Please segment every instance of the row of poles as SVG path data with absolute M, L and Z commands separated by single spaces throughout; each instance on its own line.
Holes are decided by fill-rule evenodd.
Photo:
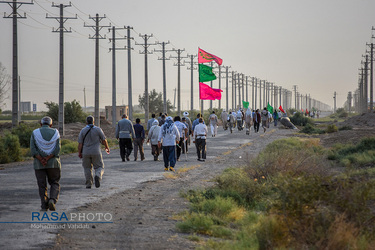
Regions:
M 219 66 L 219 72 L 215 73 L 219 75 L 219 87 L 221 90 L 221 78 L 226 78 L 226 109 L 229 110 L 229 83 L 231 78 L 232 87 L 231 105 L 233 110 L 242 106 L 242 101 L 249 100 L 250 85 L 251 87 L 252 108 L 258 107 L 262 108 L 267 106 L 267 103 L 275 107 L 281 105 L 285 109 L 292 108 L 292 91 L 286 89 L 264 80 L 254 77 L 246 76 L 235 71 L 229 71 L 229 66 L 224 67 L 226 72 L 221 71 L 222 66 Z M 116 121 L 116 50 L 127 50 L 128 62 L 128 96 L 129 118 L 133 118 L 131 54 L 132 47 L 131 40 L 134 40 L 130 33 L 133 28 L 129 26 L 120 27 L 99 25 L 106 16 L 100 16 L 97 13 L 95 17 L 88 16 L 95 22 L 95 25 L 88 25 L 84 24 L 84 27 L 88 27 L 93 29 L 95 33 L 90 39 L 95 39 L 95 109 L 94 113 L 95 121 L 95 125 L 100 126 L 99 97 L 99 39 L 107 39 L 99 33 L 104 28 L 108 28 L 112 35 L 109 39 L 112 44 L 110 51 L 112 51 L 112 123 L 115 127 Z M 173 65 L 178 67 L 177 92 L 177 113 L 181 115 L 181 76 L 180 67 L 186 65 L 183 63 L 190 63 L 188 69 L 191 70 L 191 105 L 190 109 L 194 110 L 194 96 L 193 92 L 194 86 L 194 72 L 197 62 L 193 62 L 197 55 L 191 55 L 183 56 L 184 49 L 176 49 L 168 50 L 165 46 L 171 42 L 162 42 L 150 43 L 149 40 L 154 36 L 151 34 L 139 34 L 144 43 L 134 43 L 145 48 L 139 53 L 145 55 L 145 121 L 149 119 L 148 61 L 148 54 L 152 54 L 152 52 L 161 52 L 162 56 L 158 59 L 163 61 L 163 111 L 167 113 L 166 82 L 166 68 L 165 61 L 173 58 L 178 61 Z M 22 17 L 18 12 L 18 8 L 24 4 L 33 4 L 33 2 L 21 2 L 14 0 L 12 1 L 0 1 L 0 3 L 8 3 L 12 8 L 12 13 L 4 18 L 13 18 L 13 65 L 12 70 L 13 74 L 12 81 L 12 125 L 16 127 L 20 119 L 19 114 L 19 97 L 17 37 L 17 18 L 26 18 L 26 14 Z M 64 16 L 64 9 L 72 6 L 70 2 L 68 5 L 60 4 L 58 5 L 52 4 L 52 7 L 57 7 L 60 11 L 60 15 L 56 17 L 48 16 L 45 17 L 59 21 L 60 27 L 52 31 L 60 34 L 59 67 L 59 102 L 58 127 L 60 134 L 64 135 L 64 33 L 72 32 L 64 27 L 65 22 L 70 19 L 77 19 L 77 15 L 74 17 L 68 17 Z M 297 92 L 297 86 L 295 86 L 295 107 L 297 110 L 305 108 L 310 110 L 314 107 L 320 110 L 328 110 L 329 106 L 310 97 L 310 95 L 303 95 Z M 116 47 L 116 40 L 127 40 L 127 46 L 123 47 Z M 127 30 L 127 35 L 123 37 L 116 37 L 116 30 Z M 149 51 L 148 48 L 154 45 L 161 45 L 162 50 Z M 175 52 L 177 56 L 166 57 L 166 52 Z M 203 101 L 201 101 L 201 111 L 203 114 Z M 221 109 L 221 100 L 219 100 L 219 109 Z M 213 108 L 211 100 L 209 108 Z M 187 61 L 183 61 L 183 59 L 191 59 Z
M 348 92 L 347 99 L 345 106 L 349 112 L 364 113 L 371 112 L 374 110 L 373 89 L 373 82 L 374 72 L 373 68 L 374 58 L 374 43 L 372 42 L 370 43 L 366 43 L 366 50 L 365 55 L 362 55 L 361 65 L 359 69 L 358 80 L 358 88 L 352 92 Z M 375 29 L 373 26 L 371 31 L 374 31 Z M 371 39 L 375 38 L 373 34 Z

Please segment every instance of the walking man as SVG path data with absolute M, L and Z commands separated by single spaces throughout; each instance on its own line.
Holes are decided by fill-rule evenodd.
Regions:
M 89 115 L 86 119 L 87 126 L 83 128 L 80 132 L 78 139 L 78 156 L 82 159 L 82 163 L 86 180 L 86 188 L 91 188 L 93 181 L 93 175 L 92 173 L 93 167 L 95 172 L 95 187 L 99 189 L 104 171 L 104 164 L 101 151 L 100 144 L 105 145 L 105 150 L 109 155 L 110 151 L 105 135 L 100 127 L 94 126 L 94 117 Z
M 259 112 L 259 109 L 256 109 L 254 116 L 253 115 L 254 129 L 255 133 L 258 133 L 259 132 L 259 128 L 261 119 L 261 116 Z
M 241 110 L 239 109 L 237 112 L 236 117 L 237 121 L 237 125 L 238 131 L 241 131 L 243 128 L 243 115 Z
M 151 142 L 151 148 L 152 154 L 154 157 L 154 161 L 158 161 L 158 157 L 160 153 L 160 149 L 158 146 L 158 138 L 160 131 L 160 127 L 158 124 L 160 123 L 156 120 L 154 121 L 153 122 L 152 126 L 150 129 L 148 135 L 148 141 L 146 142 Z
M 34 159 L 33 164 L 37 181 L 41 203 L 41 211 L 47 211 L 49 207 L 50 211 L 55 211 L 55 205 L 59 197 L 60 187 L 59 181 L 61 176 L 61 165 L 59 156 L 61 147 L 60 142 L 60 135 L 58 130 L 51 128 L 52 124 L 52 119 L 47 116 L 42 118 L 40 124 L 41 128 L 33 130 L 30 140 L 30 152 Z M 48 189 L 47 180 L 50 185 L 50 194 L 48 198 Z
M 196 146 L 198 159 L 196 160 L 201 161 L 205 161 L 206 157 L 206 137 L 208 132 L 207 127 L 203 122 L 203 118 L 199 118 L 199 124 L 196 126 L 195 127 L 194 131 L 194 135 Z
M 155 116 L 157 115 L 153 114 L 152 113 L 152 118 L 148 120 L 147 125 L 147 131 L 149 131 L 152 126 L 153 122 L 156 120 Z
M 180 136 L 179 132 L 173 121 L 171 116 L 167 117 L 165 122 L 161 128 L 159 134 L 158 139 L 158 143 L 159 149 L 162 146 L 165 171 L 175 171 L 174 169 L 176 162 L 176 155 L 175 148 L 176 150 L 176 145 L 179 141 L 177 140 L 181 137 Z
M 215 111 L 212 111 L 212 113 L 209 117 L 210 124 L 212 137 L 215 137 L 217 133 L 217 127 L 218 119 L 215 113 Z
M 266 107 L 262 110 L 261 114 L 262 128 L 264 129 L 264 133 L 266 132 L 267 124 L 269 118 L 269 114 L 267 113 L 269 113 Z
M 246 130 L 246 135 L 249 135 L 250 133 L 251 123 L 253 119 L 252 118 L 252 112 L 250 108 L 248 108 L 245 114 L 245 118 Z
M 230 131 L 232 134 L 233 129 L 235 126 L 236 119 L 235 112 L 231 111 L 233 112 L 230 112 L 229 117 L 229 125 Z
M 188 146 L 190 146 L 191 141 L 190 136 L 192 133 L 193 132 L 191 119 L 187 116 L 189 116 L 189 114 L 186 110 L 183 114 L 184 118 L 183 116 L 182 121 L 183 122 L 186 122 L 188 129 L 188 135 L 186 135 L 187 140 L 186 147 L 186 153 L 188 150 Z M 184 120 L 185 117 L 185 121 Z
M 183 124 L 180 120 L 180 116 L 176 116 L 174 119 L 174 123 L 178 130 L 180 135 L 178 144 L 176 145 L 177 149 L 177 161 L 181 160 L 180 159 L 181 152 L 184 147 L 184 143 L 185 139 L 184 134 L 185 136 L 188 132 L 188 130 L 184 123 Z
M 137 160 L 138 150 L 139 149 L 141 157 L 141 161 L 143 161 L 145 159 L 144 154 L 144 150 L 143 145 L 145 137 L 145 132 L 144 127 L 140 124 L 140 120 L 138 117 L 136 120 L 136 124 L 134 125 L 135 139 L 133 140 L 134 144 L 134 161 L 136 161 Z
M 228 115 L 225 109 L 223 109 L 223 112 L 221 114 L 221 118 L 223 125 L 223 129 L 226 130 L 227 130 L 228 116 Z
M 120 154 L 122 161 L 125 162 L 125 158 L 129 161 L 131 161 L 129 157 L 133 149 L 132 142 L 132 137 L 134 141 L 135 136 L 134 129 L 133 125 L 131 121 L 127 119 L 127 115 L 125 114 L 124 114 L 121 119 L 118 123 L 116 127 L 115 137 L 119 140 Z

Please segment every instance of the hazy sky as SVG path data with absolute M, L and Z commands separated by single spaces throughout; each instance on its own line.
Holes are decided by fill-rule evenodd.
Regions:
M 196 54 L 199 47 L 222 58 L 224 66 L 231 66 L 232 70 L 272 82 L 278 85 L 291 90 L 293 85 L 297 85 L 300 92 L 333 106 L 333 92 L 338 91 L 337 105 L 341 107 L 346 100 L 348 92 L 356 90 L 358 82 L 358 69 L 366 48 L 366 42 L 371 42 L 371 28 L 375 23 L 375 0 L 235 0 L 231 1 L 219 0 L 161 0 L 157 1 L 147 0 L 126 1 L 72 0 L 72 7 L 64 9 L 64 16 L 78 15 L 78 20 L 67 20 L 65 27 L 72 27 L 73 33 L 65 33 L 65 101 L 78 100 L 83 106 L 84 86 L 86 90 L 87 106 L 94 106 L 94 41 L 87 38 L 94 33 L 92 29 L 83 27 L 85 22 L 90 25 L 95 24 L 87 15 L 104 14 L 108 17 L 101 22 L 102 25 L 133 26 L 132 35 L 139 44 L 143 42 L 138 34 L 152 33 L 155 37 L 148 42 L 169 41 L 168 49 L 185 49 L 186 53 Z M 59 25 L 56 20 L 44 18 L 48 10 L 50 16 L 58 16 L 59 9 L 51 6 L 53 1 L 43 0 L 36 0 L 33 5 L 23 5 L 19 11 L 27 13 L 28 19 L 19 19 L 19 71 L 22 87 L 22 100 L 37 103 L 39 110 L 45 110 L 44 101 L 58 102 L 59 35 L 51 30 Z M 108 52 L 111 45 L 107 39 L 101 40 L 100 65 L 100 106 L 111 105 L 112 77 L 112 55 Z M 12 55 L 12 19 L 0 18 L 0 60 L 11 75 Z M 138 95 L 144 92 L 144 56 L 138 53 L 144 48 L 133 44 L 135 49 L 132 53 L 133 104 L 138 104 Z M 127 51 L 117 51 L 117 104 L 127 104 Z M 149 88 L 162 92 L 162 63 L 158 58 L 161 54 L 155 53 L 149 56 Z M 190 72 L 185 65 L 181 70 L 182 88 L 182 109 L 190 109 Z M 173 102 L 173 90 L 177 85 L 177 67 L 173 66 L 176 60 L 167 61 L 167 98 Z M 194 107 L 198 109 L 198 78 L 195 70 L 195 88 Z M 11 13 L 11 8 L 6 4 L 0 4 L 0 12 Z M 110 38 L 111 34 L 106 28 L 100 33 Z M 119 30 L 118 35 L 124 36 L 126 31 Z M 56 1 L 55 4 L 63 3 L 68 5 L 68 1 Z M 117 46 L 122 47 L 127 43 L 120 41 Z M 11 109 L 9 98 L 5 109 Z M 150 46 L 150 50 L 162 48 L 158 46 Z M 176 52 L 170 52 L 166 55 L 176 56 Z M 214 81 L 214 87 L 218 87 L 218 81 Z M 225 102 L 225 91 L 222 100 Z

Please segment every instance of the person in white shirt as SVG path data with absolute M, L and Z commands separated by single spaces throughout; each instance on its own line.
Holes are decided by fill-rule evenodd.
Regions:
M 227 130 L 228 126 L 228 121 L 229 119 L 228 114 L 224 108 L 221 114 L 221 118 L 223 125 L 223 129 L 226 130 Z
M 235 126 L 236 122 L 236 113 L 232 111 L 231 113 L 230 111 L 229 118 L 229 126 L 231 134 L 233 130 L 234 127 L 235 129 L 236 124 Z
M 203 119 L 201 118 L 199 118 L 199 124 L 195 126 L 194 133 L 195 142 L 197 150 L 198 161 L 205 161 L 206 157 L 206 137 L 208 132 L 207 127 L 204 123 L 203 125 Z
M 177 161 L 179 161 L 181 153 L 181 151 L 184 147 L 185 135 L 189 134 L 188 133 L 188 129 L 184 123 L 180 122 L 181 119 L 180 116 L 176 116 L 174 119 L 174 123 L 178 130 L 180 135 L 178 144 L 176 145 L 177 149 Z
M 211 130 L 211 133 L 212 137 L 215 137 L 217 133 L 217 127 L 218 119 L 215 113 L 215 111 L 212 111 L 212 113 L 209 117 L 210 126 Z
M 174 168 L 176 163 L 176 155 L 175 148 L 176 150 L 176 145 L 179 141 L 180 135 L 178 130 L 173 121 L 172 117 L 168 116 L 165 121 L 165 122 L 161 127 L 158 138 L 158 144 L 159 148 L 160 148 L 162 144 L 163 156 L 163 157 L 165 169 L 163 170 L 167 171 L 169 170 L 174 172 Z
M 242 110 L 238 110 L 236 115 L 237 123 L 237 127 L 240 132 L 243 128 L 243 115 L 241 111 Z
M 158 146 L 158 138 L 160 131 L 161 127 L 160 129 L 159 122 L 156 120 L 154 120 L 148 134 L 148 138 L 147 142 L 151 142 L 151 146 L 152 154 L 154 157 L 154 161 L 158 161 L 158 157 L 160 153 L 160 149 Z
M 261 115 L 262 127 L 264 130 L 264 134 L 266 131 L 268 120 L 268 111 L 266 107 L 262 110 Z
M 252 116 L 252 112 L 250 108 L 248 108 L 245 114 L 245 119 L 246 131 L 246 135 L 249 135 L 250 133 L 251 123 L 253 118 Z

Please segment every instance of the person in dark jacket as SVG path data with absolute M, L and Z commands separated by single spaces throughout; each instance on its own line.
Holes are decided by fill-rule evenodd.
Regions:
M 136 124 L 134 125 L 135 139 L 133 140 L 134 144 L 134 161 L 136 161 L 137 160 L 138 150 L 139 149 L 141 157 L 141 161 L 143 161 L 145 159 L 144 152 L 143 144 L 145 139 L 145 132 L 144 127 L 140 124 L 140 120 L 138 117 L 136 120 Z

